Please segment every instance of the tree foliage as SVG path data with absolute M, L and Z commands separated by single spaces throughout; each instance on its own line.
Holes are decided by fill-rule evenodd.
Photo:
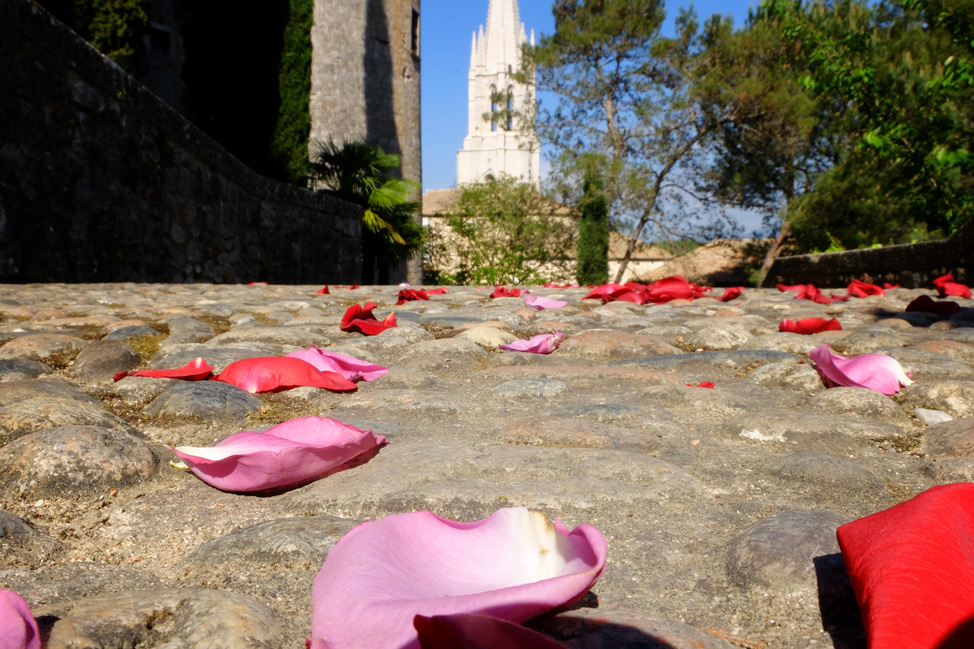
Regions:
M 147 32 L 149 24 L 148 10 L 148 0 L 48 0 L 42 4 L 78 34 L 132 75 L 137 74 L 141 54 L 144 48 L 143 37 Z
M 280 64 L 279 81 L 280 104 L 271 144 L 271 154 L 280 169 L 293 184 L 303 185 L 308 175 L 310 125 L 311 59 L 312 52 L 311 31 L 313 20 L 313 0 L 289 0 L 288 19 L 283 35 L 283 45 Z
M 363 209 L 363 251 L 365 276 L 372 277 L 375 263 L 390 264 L 404 261 L 415 255 L 422 245 L 426 231 L 412 218 L 420 205 L 410 198 L 419 191 L 419 182 L 392 176 L 401 166 L 400 155 L 385 153 L 380 146 L 374 146 L 362 140 L 351 140 L 339 145 L 332 141 L 314 143 L 312 159 L 309 163 L 310 177 L 313 183 L 326 193 L 359 206 Z
M 609 271 L 608 266 L 609 232 L 608 208 L 605 195 L 604 182 L 597 172 L 590 170 L 585 173 L 582 202 L 579 209 L 580 215 L 577 251 L 576 279 L 580 285 L 598 285 L 607 283 Z
M 722 106 L 705 113 L 690 93 L 696 70 L 708 63 L 694 13 L 685 11 L 677 19 L 677 37 L 665 38 L 659 34 L 664 17 L 663 4 L 657 0 L 557 0 L 554 5 L 555 33 L 542 38 L 529 60 L 538 66 L 538 88 L 558 95 L 556 107 L 538 112 L 539 136 L 553 146 L 554 167 L 561 182 L 559 192 L 577 204 L 577 189 L 586 168 L 593 167 L 604 177 L 606 201 L 613 227 L 632 231 L 631 243 L 615 280 L 621 278 L 638 240 L 648 226 L 658 234 L 686 234 L 693 230 L 693 217 L 703 215 L 700 205 L 708 200 L 698 192 L 696 166 L 703 163 L 702 155 L 717 123 L 727 118 Z M 693 207 L 681 210 L 688 203 Z
M 576 224 L 571 212 L 542 195 L 533 186 L 504 175 L 495 180 L 462 185 L 446 219 L 451 231 L 440 237 L 432 256 L 439 266 L 456 266 L 452 276 L 440 278 L 457 284 L 534 284 L 563 278 L 568 274 L 574 251 Z
M 713 79 L 710 99 L 719 103 L 723 94 L 745 86 L 753 89 L 760 120 L 745 111 L 721 132 L 716 184 L 723 197 L 737 197 L 742 205 L 761 205 L 785 219 L 782 233 L 792 233 L 800 250 L 864 247 L 878 243 L 899 243 L 951 233 L 974 213 L 974 160 L 970 157 L 974 98 L 972 10 L 963 0 L 890 0 L 872 5 L 860 0 L 812 1 L 769 0 L 750 16 L 746 29 L 714 39 L 714 47 L 738 51 Z M 757 59 L 739 48 L 749 42 L 753 53 L 771 53 Z M 739 65 L 744 60 L 757 61 L 753 67 Z

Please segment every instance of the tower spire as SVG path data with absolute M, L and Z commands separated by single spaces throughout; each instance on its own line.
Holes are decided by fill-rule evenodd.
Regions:
M 540 156 L 538 140 L 534 132 L 524 132 L 519 121 L 514 115 L 532 114 L 535 99 L 533 79 L 527 83 L 520 83 L 514 77 L 521 67 L 522 46 L 529 41 L 520 18 L 517 0 L 489 0 L 486 28 L 482 25 L 474 34 L 469 77 L 468 118 L 468 131 L 462 150 L 458 152 L 458 184 L 480 181 L 506 174 L 538 186 L 540 182 Z

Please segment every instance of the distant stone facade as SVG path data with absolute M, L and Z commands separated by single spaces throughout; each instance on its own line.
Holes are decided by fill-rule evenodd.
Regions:
M 523 133 L 517 116 L 534 114 L 535 90 L 533 75 L 530 83 L 520 83 L 513 78 L 522 65 L 522 46 L 528 42 L 524 27 L 519 18 L 517 0 L 490 0 L 486 32 L 483 26 L 473 36 L 469 77 L 468 106 L 468 132 L 457 158 L 457 184 L 480 182 L 507 175 L 540 188 L 540 145 L 535 133 Z M 494 120 L 485 119 L 485 115 L 494 115 Z M 532 31 L 530 42 L 534 45 L 534 36 Z
M 327 142 L 329 138 L 340 144 L 343 140 L 362 139 L 379 146 L 386 152 L 400 155 L 402 160 L 401 174 L 405 178 L 422 182 L 420 111 L 420 0 L 315 0 L 312 34 L 313 49 L 310 105 L 311 121 L 310 147 L 313 155 L 315 141 Z M 407 269 L 399 269 L 397 280 L 421 281 L 421 264 L 418 260 Z

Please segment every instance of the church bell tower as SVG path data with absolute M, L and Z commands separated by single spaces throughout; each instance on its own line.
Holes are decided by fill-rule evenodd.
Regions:
M 457 185 L 488 180 L 507 175 L 539 188 L 540 184 L 540 145 L 532 127 L 529 132 L 522 132 L 524 125 L 519 123 L 519 116 L 532 114 L 535 100 L 535 76 L 532 68 L 527 83 L 520 83 L 514 78 L 522 64 L 522 45 L 528 42 L 524 26 L 520 21 L 517 0 L 489 0 L 486 32 L 483 26 L 473 36 L 469 77 L 468 112 L 468 132 L 457 158 Z M 533 30 L 529 42 L 534 45 Z

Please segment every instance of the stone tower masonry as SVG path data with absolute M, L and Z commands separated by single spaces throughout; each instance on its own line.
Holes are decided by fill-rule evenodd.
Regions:
M 528 40 L 521 22 L 516 0 L 490 0 L 486 31 L 483 26 L 473 36 L 469 77 L 468 112 L 468 132 L 457 158 L 457 185 L 487 180 L 505 174 L 540 187 L 540 147 L 535 133 L 522 133 L 517 115 L 531 112 L 535 99 L 534 73 L 528 83 L 519 83 L 513 78 L 520 68 L 522 60 L 521 48 Z M 494 120 L 485 119 L 485 115 L 496 115 Z M 530 42 L 534 44 L 533 30 Z
M 310 106 L 311 122 L 310 145 L 313 156 L 315 141 L 325 142 L 330 138 L 340 145 L 344 140 L 362 139 L 402 158 L 402 177 L 422 182 L 420 126 L 420 0 L 315 0 L 311 43 L 313 47 Z M 410 282 L 420 282 L 421 264 L 417 262 L 410 265 L 407 275 Z

